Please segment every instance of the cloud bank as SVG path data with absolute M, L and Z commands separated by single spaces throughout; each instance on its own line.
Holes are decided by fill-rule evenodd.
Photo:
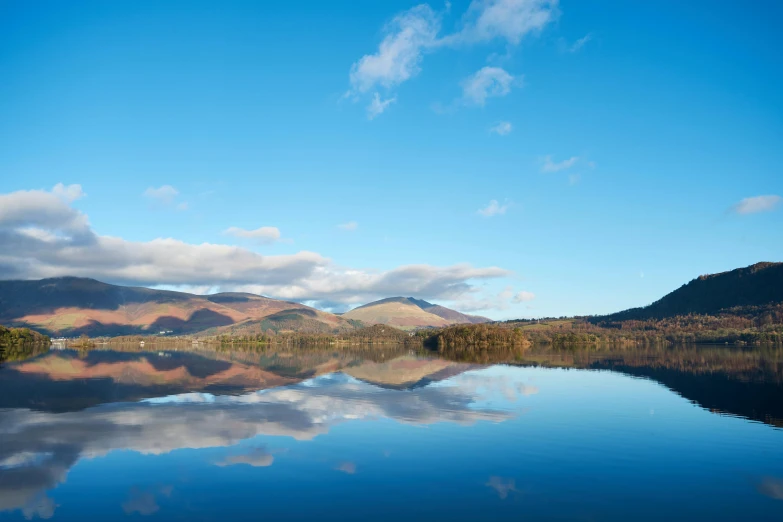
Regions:
M 362 303 L 391 295 L 415 295 L 425 299 L 450 301 L 479 292 L 477 282 L 506 277 L 511 272 L 499 267 L 476 267 L 466 264 L 435 266 L 424 264 L 403 265 L 389 270 L 360 269 L 340 266 L 318 253 L 306 251 L 283 255 L 264 255 L 241 247 L 211 243 L 191 244 L 172 238 L 161 238 L 140 242 L 95 233 L 86 215 L 71 205 L 73 197 L 82 194 L 79 186 L 62 187 L 58 185 L 51 191 L 40 190 L 22 191 L 0 195 L 0 279 L 35 279 L 68 275 L 94 278 L 108 282 L 147 286 L 165 286 L 189 290 L 246 291 L 289 300 L 346 304 Z M 228 229 L 230 234 L 251 239 L 272 240 L 279 237 L 279 231 L 271 226 L 254 230 Z M 357 225 L 348 222 L 342 228 L 353 230 Z

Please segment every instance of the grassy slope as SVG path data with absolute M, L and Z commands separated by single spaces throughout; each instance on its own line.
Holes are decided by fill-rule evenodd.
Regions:
M 412 329 L 417 327 L 444 326 L 450 324 L 448 320 L 430 313 L 411 303 L 397 300 L 384 300 L 383 302 L 373 303 L 359 307 L 346 313 L 341 317 L 361 321 L 366 324 L 384 324 L 403 329 Z

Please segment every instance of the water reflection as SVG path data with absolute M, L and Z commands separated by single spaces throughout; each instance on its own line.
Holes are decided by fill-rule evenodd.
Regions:
M 669 497 L 685 513 L 693 513 L 698 498 L 713 498 L 711 518 L 731 520 L 742 514 L 758 520 L 772 520 L 783 495 L 783 431 L 774 428 L 781 407 L 780 364 L 773 358 L 754 371 L 749 361 L 755 356 L 728 351 L 684 352 L 667 359 L 637 352 L 615 353 L 580 352 L 528 353 L 514 365 L 486 365 L 424 357 L 391 347 L 368 358 L 351 351 L 307 351 L 230 353 L 206 350 L 182 352 L 55 351 L 0 368 L 0 517 L 79 519 L 97 515 L 95 502 L 80 501 L 83 489 L 100 486 L 108 493 L 99 518 L 107 520 L 117 515 L 212 520 L 218 518 L 251 519 L 258 491 L 269 491 L 264 515 L 272 518 L 309 519 L 324 515 L 318 506 L 346 504 L 332 515 L 358 520 L 411 518 L 411 505 L 426 519 L 532 518 L 674 519 L 655 498 Z M 765 421 L 772 427 L 717 415 L 684 401 L 672 391 L 711 410 Z M 642 516 L 635 509 L 641 502 L 652 507 Z M 691 364 L 700 356 L 704 367 Z M 388 506 L 379 516 L 376 505 Z
M 459 376 L 447 385 L 415 388 L 404 392 L 372 385 L 340 372 L 289 386 L 238 395 L 217 395 L 201 392 L 152 398 L 139 402 L 110 403 L 77 411 L 56 414 L 23 409 L 0 410 L 0 509 L 49 509 L 51 504 L 41 500 L 41 494 L 64 480 L 68 471 L 79 459 L 100 457 L 114 450 L 130 450 L 143 454 L 161 455 L 177 449 L 227 447 L 257 436 L 286 436 L 298 440 L 310 440 L 340 423 L 383 418 L 406 424 L 425 425 L 442 422 L 470 425 L 480 421 L 500 422 L 514 416 L 514 412 L 476 405 L 496 392 L 512 400 L 519 389 L 502 379 L 480 385 L 476 375 Z M 263 448 L 255 448 L 245 453 L 231 454 L 214 464 L 221 466 L 244 464 L 257 467 L 271 465 L 275 458 Z M 138 490 L 126 504 L 142 514 L 153 512 L 153 493 Z M 355 463 L 343 462 L 336 469 L 351 474 L 357 472 Z

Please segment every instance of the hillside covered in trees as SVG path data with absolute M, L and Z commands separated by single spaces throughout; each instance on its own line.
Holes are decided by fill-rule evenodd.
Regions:
M 605 316 L 593 318 L 593 322 L 600 323 L 605 322 L 657 320 L 694 314 L 716 316 L 749 311 L 763 316 L 771 306 L 783 303 L 783 263 L 760 262 L 750 266 L 721 273 L 701 276 L 693 280 L 648 306 L 631 309 Z

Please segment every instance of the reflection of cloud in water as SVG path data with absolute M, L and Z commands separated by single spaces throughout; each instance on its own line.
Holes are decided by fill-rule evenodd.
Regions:
M 261 447 L 259 448 L 254 448 L 243 454 L 227 455 L 222 461 L 216 462 L 216 465 L 221 467 L 244 464 L 256 467 L 266 467 L 272 465 L 274 458 L 265 448 Z
M 473 384 L 466 385 L 459 375 L 447 386 L 429 386 L 409 391 L 383 389 L 350 378 L 342 374 L 333 374 L 298 385 L 235 396 L 214 396 L 207 394 L 192 394 L 136 403 L 115 403 L 70 413 L 52 414 L 19 409 L 0 411 L 0 510 L 37 508 L 29 506 L 42 506 L 40 493 L 56 486 L 80 458 L 101 456 L 115 449 L 127 449 L 147 454 L 160 454 L 181 448 L 225 447 L 259 435 L 290 436 L 300 441 L 328 432 L 332 425 L 356 419 L 390 418 L 399 422 L 418 425 L 446 422 L 468 425 L 480 420 L 499 422 L 512 417 L 512 412 L 477 406 L 482 397 Z M 228 456 L 222 463 L 260 465 L 267 457 L 257 454 Z M 479 378 L 480 372 L 472 372 L 469 381 Z M 39 516 L 46 515 L 46 509 L 38 509 Z
M 335 467 L 336 470 L 341 471 L 348 474 L 356 474 L 356 464 L 352 462 L 342 462 Z
M 757 488 L 760 493 L 771 498 L 779 500 L 783 500 L 783 479 L 771 477 L 764 477 L 758 485 Z
M 516 492 L 515 479 L 497 476 L 491 476 L 485 485 L 494 489 L 495 489 L 500 499 L 507 499 L 509 492 Z
M 153 514 L 159 510 L 159 506 L 156 499 L 161 496 L 169 497 L 173 490 L 172 486 L 168 486 L 162 486 L 144 490 L 134 487 L 130 488 L 128 499 L 122 504 L 122 508 L 125 513 L 129 515 L 135 513 L 145 516 Z
M 438 384 L 445 387 L 457 387 L 464 393 L 482 399 L 492 399 L 500 396 L 509 402 L 515 402 L 522 396 L 531 396 L 539 393 L 539 387 L 520 381 L 518 369 L 504 366 L 496 366 L 491 368 L 467 372 Z
M 52 499 L 43 494 L 38 494 L 30 501 L 28 501 L 22 509 L 22 513 L 25 518 L 29 520 L 37 517 L 43 519 L 48 519 L 52 517 L 57 506 Z

